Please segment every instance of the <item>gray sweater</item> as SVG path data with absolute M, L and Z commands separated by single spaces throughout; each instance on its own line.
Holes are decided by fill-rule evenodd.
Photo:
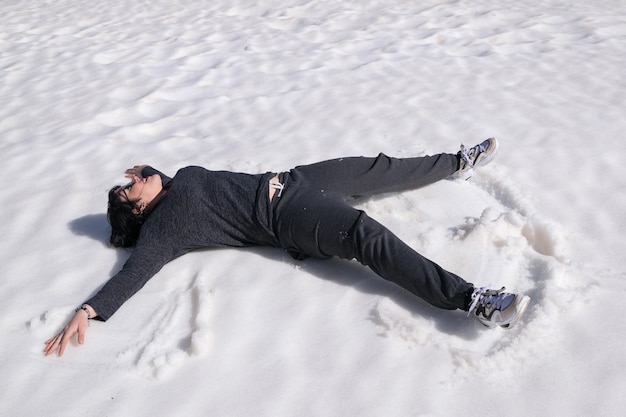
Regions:
M 122 269 L 115 275 L 86 303 L 92 306 L 102 320 L 107 320 L 133 295 L 168 262 L 194 249 L 206 248 L 257 246 L 280 246 L 273 231 L 269 195 L 269 180 L 276 174 L 271 172 L 255 175 L 222 171 L 210 171 L 200 167 L 187 167 L 178 171 L 173 180 L 151 167 L 146 167 L 141 173 L 145 177 L 159 173 L 164 184 L 169 186 L 168 192 L 149 215 L 142 228 L 134 250 Z

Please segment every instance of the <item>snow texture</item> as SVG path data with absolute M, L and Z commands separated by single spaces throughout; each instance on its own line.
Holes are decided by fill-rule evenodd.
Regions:
M 0 307 L 0 416 L 280 416 L 438 417 L 474 414 L 516 416 L 620 416 L 626 408 L 625 302 L 626 177 L 623 169 L 626 146 L 626 2 L 614 0 L 491 0 L 359 1 L 289 0 L 18 1 L 3 1 L 0 13 L 0 163 L 2 205 Z M 499 156 L 467 182 L 444 181 L 422 189 L 354 202 L 423 254 L 478 285 L 502 285 L 533 297 L 523 322 L 512 331 L 486 329 L 463 313 L 437 310 L 388 283 L 357 263 L 335 260 L 297 262 L 276 248 L 198 251 L 170 263 L 106 323 L 92 322 L 83 346 L 73 341 L 62 358 L 42 356 L 43 342 L 62 328 L 78 305 L 101 287 L 121 266 L 130 253 L 107 248 L 106 197 L 111 185 L 122 183 L 124 169 L 146 162 L 171 175 L 186 165 L 259 173 L 341 156 L 387 154 L 399 157 L 457 151 L 461 143 L 471 146 L 489 136 L 500 138 Z

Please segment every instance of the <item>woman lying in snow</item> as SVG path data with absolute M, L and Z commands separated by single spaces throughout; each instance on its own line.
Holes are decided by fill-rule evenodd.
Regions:
M 187 167 L 180 170 L 171 178 L 149 166 L 136 166 L 126 171 L 126 177 L 133 179 L 127 186 L 115 186 L 109 193 L 108 219 L 112 227 L 110 243 L 118 247 L 134 247 L 133 253 L 120 271 L 107 282 L 102 289 L 78 308 L 74 316 L 61 332 L 46 342 L 45 355 L 57 352 L 61 356 L 71 338 L 77 333 L 79 345 L 83 343 L 89 319 L 107 320 L 134 294 L 168 262 L 194 249 L 217 247 L 271 246 L 284 249 L 296 259 L 310 257 L 355 259 L 378 274 L 436 307 L 451 310 L 460 309 L 474 315 L 486 326 L 512 328 L 529 304 L 529 297 L 484 287 L 478 288 L 420 255 L 383 226 L 346 202 L 347 198 L 416 189 L 446 178 L 468 179 L 475 168 L 491 161 L 497 152 L 498 142 L 492 138 L 467 150 L 463 145 L 458 153 L 410 158 L 392 158 L 382 154 L 374 158 L 359 157 L 343 158 L 297 167 L 287 172 L 254 175 L 223 171 L 210 171 L 200 167 Z

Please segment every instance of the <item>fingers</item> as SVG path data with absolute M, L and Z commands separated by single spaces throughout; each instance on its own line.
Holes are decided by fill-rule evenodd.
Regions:
M 47 341 L 46 342 L 46 348 L 44 349 L 45 357 L 53 354 L 58 348 L 59 350 L 58 356 L 62 356 L 65 350 L 65 348 L 71 337 L 64 330 L 62 332 Z
M 143 169 L 146 165 L 136 165 L 132 168 L 126 169 L 125 173 L 125 177 L 127 178 L 131 178 L 136 177 L 142 178 L 142 174 L 141 173 Z
M 46 346 L 44 350 L 45 356 L 48 356 L 52 354 L 56 351 L 64 336 L 65 331 L 62 331 L 62 332 L 55 336 L 49 339 L 45 342 Z M 59 353 L 60 357 L 62 353 Z
M 60 357 L 62 356 L 69 341 L 72 335 L 68 336 L 68 333 L 64 333 L 64 334 L 61 339 L 58 356 Z
M 85 338 L 86 329 L 84 327 L 80 326 L 79 325 L 78 331 L 78 335 L 77 339 L 79 344 L 81 345 L 84 344 Z
M 136 176 L 137 176 L 136 172 L 134 168 L 130 168 L 125 171 L 125 177 L 128 178 L 132 178 Z
M 71 321 L 68 324 L 59 334 L 49 339 L 45 342 L 46 346 L 44 349 L 44 354 L 48 356 L 54 353 L 58 348 L 58 357 L 62 356 L 68 343 L 75 334 L 78 334 L 78 344 L 84 344 L 86 330 L 88 326 L 88 322 L 87 315 L 82 310 L 78 310 Z

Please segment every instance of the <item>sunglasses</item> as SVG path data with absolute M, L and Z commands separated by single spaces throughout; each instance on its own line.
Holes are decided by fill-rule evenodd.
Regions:
M 128 196 L 128 191 L 134 184 L 134 182 L 131 182 L 126 185 L 122 186 L 119 187 L 117 193 L 120 197 L 122 196 L 127 200 L 125 201 L 130 201 L 130 200 Z
M 139 182 L 133 181 L 123 186 L 120 186 L 117 190 L 116 192 L 118 196 L 118 198 L 124 197 L 126 201 L 134 203 L 140 199 L 147 181 L 145 178 L 142 182 L 141 180 L 142 186 L 138 196 L 133 200 L 131 201 L 128 194 L 128 190 L 130 190 L 134 185 L 138 183 Z

